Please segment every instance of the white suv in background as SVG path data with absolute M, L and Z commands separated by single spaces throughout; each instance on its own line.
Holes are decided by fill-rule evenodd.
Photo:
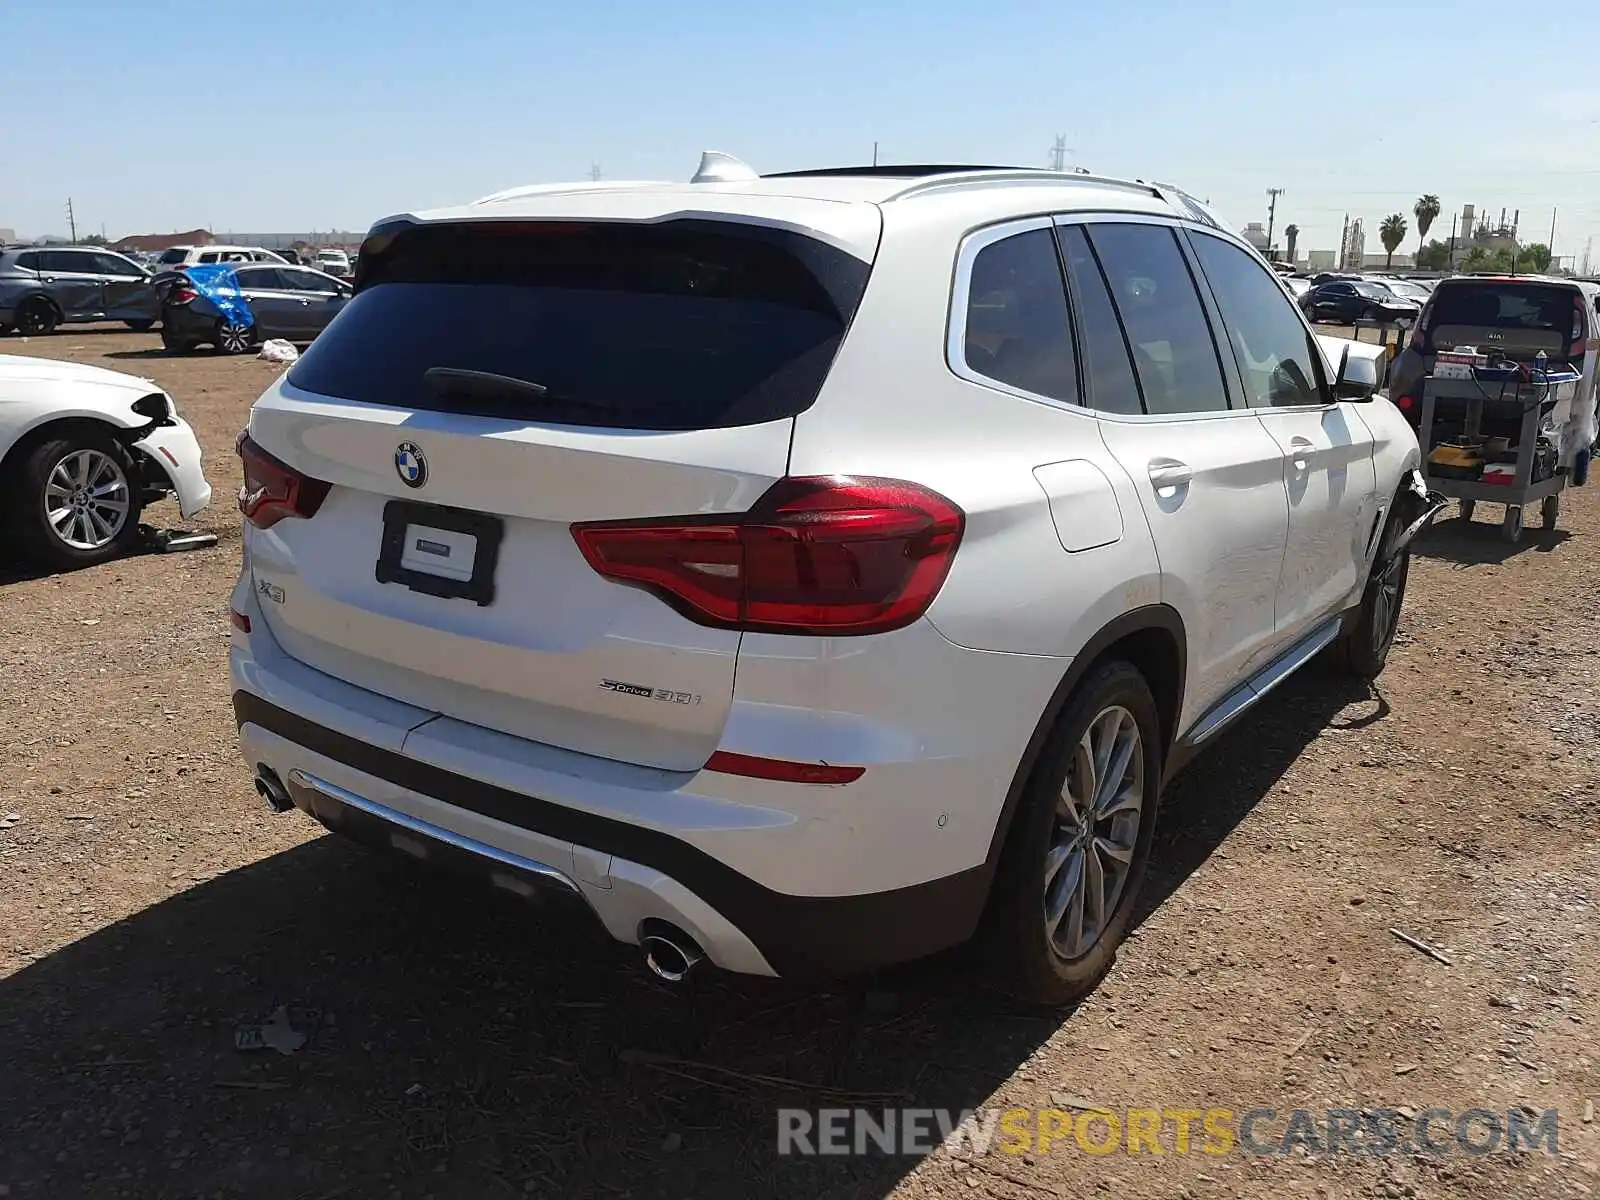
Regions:
M 681 978 L 701 956 L 730 971 L 792 976 L 859 972 L 985 937 L 1010 987 L 1035 1000 L 1062 1001 L 1090 987 L 1107 967 L 1133 913 L 1164 785 L 1180 764 L 1285 677 L 1321 653 L 1359 677 L 1382 670 L 1403 601 L 1409 540 L 1438 507 L 1421 485 L 1416 437 L 1376 386 L 1374 360 L 1348 343 L 1334 362 L 1259 255 L 1176 188 L 1086 175 L 986 168 L 833 169 L 766 177 L 711 155 L 693 182 L 517 189 L 478 203 L 381 221 L 363 246 L 364 282 L 339 319 L 256 404 L 241 442 L 246 530 L 230 657 L 239 740 L 264 797 L 357 838 L 475 870 L 506 889 L 576 899 L 665 978 Z
M 286 260 L 276 252 L 259 247 L 251 247 L 213 244 L 204 246 L 176 246 L 167 248 L 156 257 L 154 266 L 157 271 L 168 271 L 189 265 L 263 263 L 286 265 Z

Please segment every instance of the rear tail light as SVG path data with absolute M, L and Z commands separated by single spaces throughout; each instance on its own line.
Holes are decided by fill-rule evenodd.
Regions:
M 926 611 L 946 578 L 964 529 L 964 513 L 948 499 L 916 484 L 858 476 L 780 479 L 747 513 L 574 524 L 573 535 L 590 565 L 605 578 L 643 586 L 698 624 L 751 631 L 819 635 L 857 635 L 883 632 L 909 625 Z
M 1586 331 L 1583 300 L 1581 295 L 1574 300 L 1574 311 L 1573 324 L 1568 354 L 1570 358 L 1580 362 L 1585 350 Z
M 287 517 L 309 518 L 315 515 L 329 492 L 331 484 L 302 474 L 268 453 L 250 438 L 247 432 L 242 432 L 236 445 L 243 464 L 244 481 L 238 495 L 238 505 L 246 520 L 260 529 L 266 529 Z
M 180 285 L 173 288 L 168 296 L 168 302 L 174 305 L 186 305 L 198 298 L 199 293 L 190 287 Z
M 1413 397 L 1406 395 L 1402 395 L 1396 401 L 1397 407 L 1403 411 L 1409 412 L 1415 405 Z

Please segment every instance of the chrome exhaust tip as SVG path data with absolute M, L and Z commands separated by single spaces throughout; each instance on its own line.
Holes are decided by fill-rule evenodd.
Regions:
M 258 764 L 255 782 L 256 791 L 272 810 L 277 813 L 287 812 L 295 806 L 286 788 L 273 769 L 263 764 Z
M 644 952 L 646 968 L 660 980 L 675 985 L 683 984 L 705 956 L 700 948 L 688 935 L 664 922 L 653 922 L 651 930 L 641 937 L 640 944 Z

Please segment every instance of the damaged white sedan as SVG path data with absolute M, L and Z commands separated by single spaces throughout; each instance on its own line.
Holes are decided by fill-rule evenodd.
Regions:
M 0 354 L 0 535 L 27 560 L 48 569 L 68 569 L 102 562 L 126 552 L 139 536 L 139 517 L 147 504 L 174 495 L 185 521 L 208 505 L 212 491 L 203 474 L 199 443 L 167 393 L 152 381 L 90 365 Z

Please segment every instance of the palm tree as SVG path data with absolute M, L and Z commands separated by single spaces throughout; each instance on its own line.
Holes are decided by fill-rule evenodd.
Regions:
M 1296 260 L 1296 245 L 1300 230 L 1296 224 L 1288 224 L 1284 230 L 1287 248 L 1287 261 L 1292 265 Z
M 1413 213 L 1416 219 L 1419 238 L 1419 252 L 1434 220 L 1441 213 L 1441 204 L 1437 195 L 1429 193 L 1420 197 L 1414 206 Z
M 1392 256 L 1405 237 L 1408 230 L 1408 225 L 1404 217 L 1398 213 L 1393 213 L 1383 219 L 1379 228 L 1380 239 L 1386 250 L 1386 268 L 1392 265 Z

